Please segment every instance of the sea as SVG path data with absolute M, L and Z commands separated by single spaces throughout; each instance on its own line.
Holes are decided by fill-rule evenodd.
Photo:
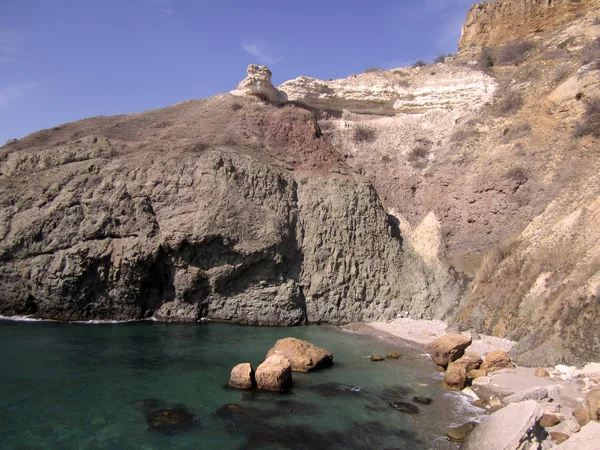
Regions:
M 352 332 L 333 326 L 275 327 L 254 327 L 218 323 L 170 324 L 153 322 L 93 324 L 0 320 L 0 450 L 133 449 L 409 449 L 458 449 L 444 437 L 449 427 L 480 418 L 484 410 L 472 406 L 466 394 L 446 391 L 440 387 L 441 376 L 422 349 L 367 334 Z M 227 387 L 230 371 L 237 363 L 250 362 L 256 369 L 277 339 L 295 336 L 327 349 L 334 355 L 334 366 L 314 373 L 293 373 L 293 388 L 286 394 L 234 390 Z M 399 359 L 372 362 L 369 357 L 375 353 L 383 356 L 394 351 L 402 355 Z M 415 397 L 431 398 L 430 404 L 417 403 Z M 168 423 L 159 422 L 160 417 L 169 417 Z

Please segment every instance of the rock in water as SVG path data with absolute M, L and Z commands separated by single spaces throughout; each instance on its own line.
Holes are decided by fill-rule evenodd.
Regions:
M 415 396 L 417 397 L 413 397 L 413 402 L 425 405 L 428 405 L 432 403 L 433 401 L 431 398 L 419 396 Z
M 470 337 L 459 334 L 447 334 L 435 340 L 427 346 L 427 350 L 435 364 L 443 367 L 447 367 L 449 363 L 461 357 L 464 353 L 464 351 L 472 342 Z
M 420 413 L 420 412 L 419 408 L 415 405 L 409 403 L 403 402 L 390 401 L 389 404 L 391 406 L 395 409 L 405 414 L 411 415 L 415 415 Z
M 468 422 L 460 426 L 452 428 L 448 430 L 447 434 L 446 434 L 450 441 L 457 443 L 462 443 L 474 429 L 478 423 L 472 422 Z
M 263 363 L 258 366 L 255 374 L 257 387 L 259 389 L 269 391 L 282 392 L 291 388 L 292 384 L 292 372 L 290 362 L 283 356 L 279 354 L 273 354 L 266 359 Z
M 146 420 L 150 430 L 166 433 L 174 433 L 179 431 L 183 431 L 197 424 L 198 420 L 196 416 L 191 412 L 182 407 L 176 407 L 178 408 L 166 409 L 161 409 L 150 412 L 146 415 Z
M 252 368 L 250 363 L 242 363 L 237 365 L 232 369 L 229 381 L 229 386 L 234 388 L 241 389 L 251 389 L 256 387 L 256 383 L 254 370 Z
M 468 376 L 465 364 L 458 364 L 457 362 L 453 362 L 448 365 L 448 368 L 445 374 L 442 384 L 445 389 L 452 390 L 461 390 L 465 388 Z
M 386 355 L 386 359 L 399 359 L 401 355 L 399 353 L 395 352 L 391 352 Z
M 375 354 L 370 357 L 370 359 L 371 361 L 376 362 L 382 361 L 385 359 L 380 356 L 381 355 Z
M 529 400 L 521 403 L 513 403 L 491 414 L 487 420 L 477 426 L 465 441 L 460 450 L 508 450 L 539 449 L 545 434 L 539 425 L 539 421 L 543 415 L 543 411 L 535 401 Z
M 268 351 L 267 356 L 268 357 L 274 354 L 280 354 L 286 358 L 290 363 L 293 371 L 306 372 L 331 366 L 333 363 L 333 357 L 330 352 L 322 348 L 316 346 L 306 341 L 290 337 L 278 340 L 273 348 Z
M 493 372 L 505 368 L 514 368 L 509 355 L 503 350 L 499 349 L 491 352 L 485 357 L 485 359 L 481 365 L 481 369 L 489 372 Z

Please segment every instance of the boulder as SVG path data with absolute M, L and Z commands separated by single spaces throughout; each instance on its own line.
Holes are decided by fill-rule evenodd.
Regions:
M 520 391 L 505 397 L 503 401 L 505 404 L 522 402 L 526 400 L 534 400 L 538 401 L 547 398 L 549 395 L 549 391 L 548 387 L 544 386 L 536 386 Z
M 450 441 L 457 443 L 462 443 L 475 428 L 478 423 L 472 422 L 468 422 L 460 426 L 449 429 L 446 435 Z
M 588 407 L 582 407 L 573 411 L 573 415 L 576 420 L 580 426 L 583 426 L 590 422 L 590 416 Z
M 596 388 L 587 393 L 586 402 L 588 408 L 589 414 L 590 419 L 594 421 L 599 421 L 600 397 L 600 388 Z
M 480 368 L 489 372 L 493 372 L 505 368 L 514 368 L 508 353 L 503 350 L 499 349 L 491 352 L 487 355 L 482 364 Z
M 514 450 L 540 448 L 541 443 L 544 438 L 545 434 L 539 425 L 539 421 L 543 415 L 543 411 L 535 401 L 529 400 L 524 402 L 511 404 L 491 414 L 487 420 L 477 426 L 467 438 L 460 450 Z
M 539 377 L 548 377 L 550 376 L 548 371 L 546 369 L 542 368 L 537 368 L 534 373 L 534 376 Z
M 541 419 L 540 421 L 540 425 L 545 428 L 548 428 L 553 427 L 561 423 L 561 420 L 556 415 L 550 414 L 544 414 Z
M 399 353 L 395 352 L 391 352 L 386 355 L 386 359 L 399 359 L 401 355 Z
M 255 374 L 252 368 L 250 363 L 242 363 L 237 365 L 232 369 L 229 381 L 229 386 L 234 388 L 241 389 L 253 389 L 256 385 Z
M 283 356 L 279 354 L 275 354 L 270 356 L 262 363 L 258 367 L 255 373 L 257 388 L 262 390 L 280 392 L 285 391 L 291 388 L 292 382 L 291 363 Z
M 468 373 L 469 378 L 474 379 L 487 376 L 487 371 L 480 369 L 476 369 L 472 370 L 469 370 Z
M 198 421 L 197 416 L 183 407 L 176 407 L 174 408 L 168 408 L 160 409 L 147 413 L 146 417 L 146 421 L 150 430 L 168 434 L 176 433 L 197 425 Z
M 562 432 L 552 431 L 548 434 L 550 434 L 550 438 L 555 441 L 556 441 L 557 444 L 560 444 L 565 441 L 569 438 L 569 435 Z
M 459 364 L 464 365 L 467 371 L 475 370 L 479 369 L 483 361 L 480 355 L 472 352 L 468 352 L 458 359 L 452 363 L 455 364 Z
M 472 343 L 472 339 L 470 337 L 459 334 L 447 334 L 437 339 L 428 345 L 427 350 L 435 364 L 446 368 L 450 362 L 459 358 L 464 354 L 464 350 Z
M 561 450 L 577 450 L 598 449 L 600 440 L 600 424 L 592 421 L 585 426 L 581 428 L 580 432 L 573 435 L 565 442 L 557 448 Z
M 462 364 L 458 364 L 457 362 L 453 362 L 449 364 L 442 385 L 445 389 L 452 390 L 461 390 L 465 388 L 468 376 L 467 375 L 466 365 Z
M 370 357 L 370 360 L 376 362 L 383 361 L 384 359 L 384 358 L 377 354 L 375 354 Z
M 274 354 L 280 354 L 286 358 L 290 363 L 293 371 L 304 372 L 308 372 L 314 370 L 331 366 L 333 363 L 333 357 L 330 352 L 322 348 L 316 346 L 306 341 L 290 337 L 278 340 L 273 348 L 268 351 L 267 356 L 268 357 Z

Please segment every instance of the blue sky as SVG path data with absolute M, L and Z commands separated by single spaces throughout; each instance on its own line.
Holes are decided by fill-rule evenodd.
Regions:
M 244 76 L 248 63 L 267 64 L 273 72 L 275 85 L 303 74 L 326 79 L 344 77 L 372 66 L 384 68 L 400 67 L 421 59 L 430 61 L 441 53 L 455 52 L 462 22 L 472 0 L 330 0 L 276 0 L 232 1 L 180 0 L 0 0 L 0 146 L 9 138 L 18 138 L 40 129 L 92 116 L 136 112 L 170 105 L 183 100 L 206 97 L 233 89 Z

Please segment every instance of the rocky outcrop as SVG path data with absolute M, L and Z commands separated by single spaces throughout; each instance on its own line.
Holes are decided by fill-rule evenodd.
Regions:
M 278 354 L 270 355 L 263 363 L 261 363 L 258 367 L 255 374 L 256 380 L 256 385 L 258 389 L 267 391 L 282 392 L 292 388 L 292 371 L 290 362 L 284 357 Z
M 290 361 L 291 365 L 293 371 L 306 372 L 331 366 L 333 363 L 333 355 L 328 351 L 322 348 L 316 346 L 306 341 L 294 338 L 285 338 L 277 341 L 274 347 L 267 352 L 267 358 L 273 354 L 280 354 Z
M 250 64 L 247 69 L 247 77 L 239 83 L 236 89 L 230 92 L 233 96 L 252 96 L 269 102 L 275 104 L 279 104 L 282 100 L 280 92 L 275 88 L 271 81 L 272 75 L 271 71 L 265 66 L 261 66 Z
M 600 6 L 598 0 L 496 0 L 474 4 L 470 9 L 462 29 L 462 34 L 459 44 L 459 50 L 474 46 L 497 45 L 544 31 L 552 30 L 570 21 L 577 15 Z
M 473 342 L 470 337 L 459 334 L 447 334 L 435 340 L 427 346 L 427 351 L 436 365 L 444 367 L 448 366 L 449 363 L 458 359 L 464 354 L 464 350 Z
M 389 318 L 404 310 L 421 317 L 442 317 L 450 308 L 454 299 L 442 295 L 424 264 L 402 238 L 397 227 L 384 210 L 372 185 L 345 167 L 335 149 L 315 133 L 314 115 L 298 108 L 279 108 L 226 95 L 199 102 L 183 103 L 167 109 L 128 116 L 92 119 L 38 133 L 3 148 L 0 160 L 0 315 L 23 314 L 60 320 L 127 320 L 151 317 L 167 321 L 192 321 L 206 319 L 256 325 L 289 325 L 320 322 L 338 323 Z M 73 154 L 72 160 L 55 156 Z
M 327 81 L 304 76 L 285 82 L 277 88 L 283 94 L 286 102 L 299 104 L 312 108 L 336 112 L 349 111 L 354 113 L 382 115 L 411 114 L 421 114 L 427 111 L 461 109 L 476 109 L 492 99 L 496 84 L 494 79 L 481 72 L 467 67 L 455 66 L 451 67 L 439 65 L 434 71 L 420 68 L 409 68 L 390 71 L 375 71 L 352 76 L 348 78 Z
M 524 402 L 511 404 L 495 412 L 484 422 L 478 425 L 467 438 L 461 449 L 466 450 L 506 450 L 539 449 L 542 442 L 545 438 L 545 434 L 539 425 L 539 421 L 543 415 L 543 411 L 535 401 L 531 400 Z
M 242 389 L 246 390 L 253 389 L 256 385 L 255 374 L 253 369 L 250 363 L 242 363 L 237 365 L 232 369 L 229 381 L 229 386 L 238 389 Z

